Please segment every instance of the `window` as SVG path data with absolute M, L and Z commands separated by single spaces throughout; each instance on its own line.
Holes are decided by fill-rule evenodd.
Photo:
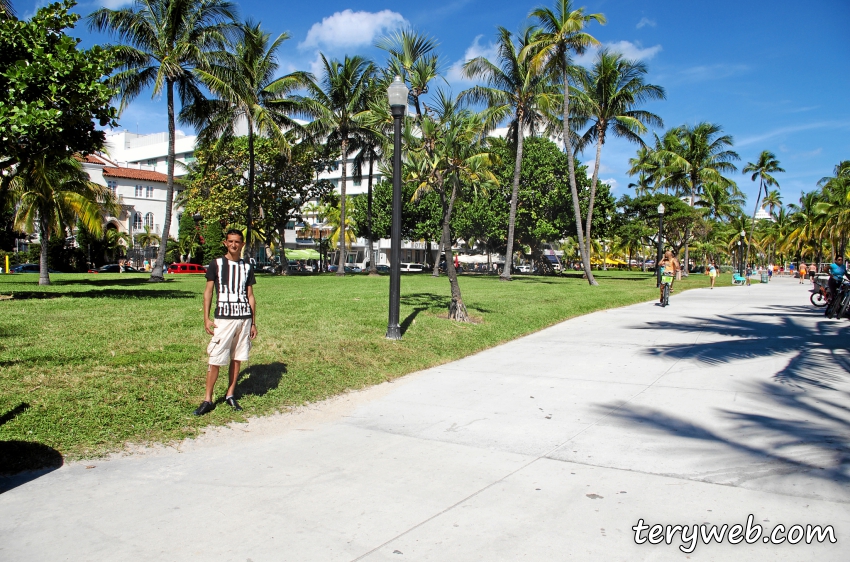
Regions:
M 133 222 L 133 228 L 134 230 L 138 230 L 142 229 L 142 217 L 140 213 L 134 213 Z
M 153 194 L 154 192 L 153 187 L 149 186 L 148 185 L 145 189 L 145 196 L 148 198 L 153 198 Z
M 157 160 L 155 159 L 150 159 L 147 161 L 147 165 L 152 166 L 156 166 L 157 162 Z
M 153 228 L 154 224 L 154 217 L 153 213 L 148 212 L 145 216 L 144 222 L 146 227 Z
M 142 197 L 143 195 L 143 187 L 139 185 L 136 185 L 135 188 L 135 197 Z
M 184 156 L 184 161 L 187 163 L 191 163 L 195 161 L 196 159 L 191 151 L 190 153 L 186 153 Z
M 353 181 L 353 185 L 356 187 L 358 187 L 362 185 L 362 180 L 357 179 Z
M 117 182 L 115 181 L 109 180 L 108 182 L 107 180 L 107 185 L 108 189 L 112 192 L 113 196 L 117 195 Z

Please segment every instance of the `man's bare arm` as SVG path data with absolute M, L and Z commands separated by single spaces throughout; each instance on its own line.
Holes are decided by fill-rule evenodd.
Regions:
M 256 303 L 254 294 L 253 290 L 253 286 L 249 285 L 247 288 L 247 292 L 248 302 L 251 310 L 252 318 L 252 323 L 250 335 L 251 339 L 255 338 L 257 333 L 256 322 Z
M 216 327 L 214 323 L 209 317 L 210 310 L 214 288 L 214 281 L 208 280 L 206 284 L 203 299 L 203 313 L 204 325 L 206 332 L 213 336 L 214 333 L 213 329 Z

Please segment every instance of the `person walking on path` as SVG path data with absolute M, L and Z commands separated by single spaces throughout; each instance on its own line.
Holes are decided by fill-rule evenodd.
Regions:
M 751 265 L 747 264 L 745 272 L 746 282 L 746 286 L 750 286 L 751 284 L 751 277 L 753 273 L 753 269 Z
M 207 281 L 204 294 L 204 324 L 206 332 L 212 336 L 207 352 L 209 356 L 205 397 L 193 415 L 204 415 L 213 409 L 213 391 L 221 366 L 229 366 L 229 383 L 224 401 L 236 411 L 243 410 L 234 397 L 241 362 L 248 360 L 252 341 L 258 332 L 255 324 L 256 308 L 253 286 L 256 282 L 252 265 L 240 257 L 244 244 L 244 237 L 241 231 L 232 228 L 226 233 L 224 244 L 227 249 L 226 255 L 211 262 L 206 273 Z M 214 288 L 217 296 L 214 320 L 210 319 L 209 314 Z
M 801 263 L 800 265 L 799 272 L 799 280 L 800 278 L 799 284 L 803 284 L 804 281 L 806 277 L 807 271 L 807 267 L 805 263 Z
M 717 275 L 717 271 L 715 261 L 710 261 L 708 268 L 708 273 L 710 280 L 710 288 L 713 289 L 715 285 Z

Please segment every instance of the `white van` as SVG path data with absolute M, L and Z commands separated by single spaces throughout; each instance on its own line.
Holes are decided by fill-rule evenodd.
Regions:
M 401 262 L 400 267 L 400 272 L 406 272 L 421 273 L 424 271 L 424 267 L 422 264 Z

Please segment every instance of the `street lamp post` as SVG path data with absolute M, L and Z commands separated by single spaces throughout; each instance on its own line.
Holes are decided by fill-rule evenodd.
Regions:
M 658 210 L 659 218 L 658 238 L 657 245 L 656 269 L 657 287 L 661 287 L 661 272 L 660 263 L 662 259 L 663 245 L 663 216 L 665 209 L 663 203 L 660 203 L 657 209 Z
M 744 261 L 744 255 L 742 251 L 740 254 L 741 265 L 739 273 L 742 277 L 744 274 L 744 269 L 747 265 Z M 742 229 L 740 233 L 741 238 L 739 241 L 739 246 L 741 246 L 746 236 L 746 232 Z
M 400 297 L 401 223 L 401 131 L 402 119 L 406 111 L 408 100 L 408 89 L 400 77 L 397 75 L 387 91 L 391 110 L 394 121 L 393 181 L 392 225 L 391 230 L 389 316 L 386 339 L 399 340 L 402 336 L 399 324 Z

